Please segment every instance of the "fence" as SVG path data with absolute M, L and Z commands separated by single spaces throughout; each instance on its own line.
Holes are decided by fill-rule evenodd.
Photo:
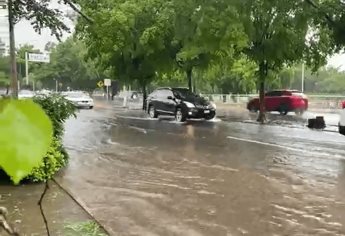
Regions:
M 344 100 L 345 102 L 345 95 L 316 95 L 312 94 L 314 95 L 306 95 L 308 96 L 309 106 L 310 109 L 337 109 L 341 108 L 341 105 Z M 255 98 L 259 96 L 258 94 L 204 94 L 201 96 L 207 97 L 212 101 L 218 104 L 245 104 L 253 98 Z

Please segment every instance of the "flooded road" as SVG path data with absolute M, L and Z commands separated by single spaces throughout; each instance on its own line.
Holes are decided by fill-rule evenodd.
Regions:
M 336 133 L 313 131 L 301 127 L 261 126 L 249 123 L 214 121 L 215 122 L 193 121 L 183 124 L 177 124 L 170 119 L 150 120 L 143 117 L 110 109 L 96 109 L 92 111 L 81 111 L 78 118 L 69 120 L 66 126 L 65 143 L 71 156 L 69 167 L 59 176 L 59 182 L 81 199 L 94 215 L 105 227 L 111 235 L 287 235 L 345 235 L 345 138 Z

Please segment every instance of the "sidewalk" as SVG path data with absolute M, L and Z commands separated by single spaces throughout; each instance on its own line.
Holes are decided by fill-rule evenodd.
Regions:
M 9 213 L 8 218 L 9 223 L 22 235 L 46 235 L 46 229 L 40 211 L 38 204 L 38 200 L 39 200 L 44 188 L 44 184 L 32 184 L 16 186 L 12 186 L 1 183 L 0 192 L 0 206 L 6 207 Z M 91 220 L 90 216 L 76 203 L 54 183 L 50 180 L 49 185 L 50 187 L 43 201 L 43 209 L 47 219 L 49 228 L 51 235 L 65 235 L 65 226 L 69 225 L 69 224 Z M 4 235 L 2 230 L 0 227 L 0 235 Z

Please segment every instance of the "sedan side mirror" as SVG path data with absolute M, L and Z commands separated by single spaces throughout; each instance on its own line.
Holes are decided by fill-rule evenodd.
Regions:
M 171 100 L 175 99 L 171 96 L 168 96 L 167 99 Z

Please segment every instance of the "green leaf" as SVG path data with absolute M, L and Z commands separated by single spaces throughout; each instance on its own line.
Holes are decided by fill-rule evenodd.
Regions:
M 11 178 L 14 183 L 17 184 L 24 178 L 31 173 L 32 169 L 40 165 L 47 151 L 52 140 L 53 128 L 50 120 L 41 107 L 30 100 L 0 100 L 0 145 L 1 149 L 0 156 L 0 166 Z

